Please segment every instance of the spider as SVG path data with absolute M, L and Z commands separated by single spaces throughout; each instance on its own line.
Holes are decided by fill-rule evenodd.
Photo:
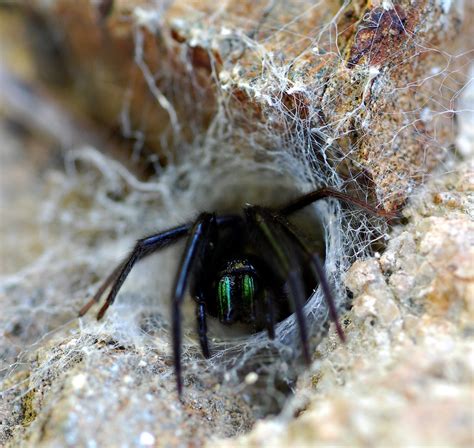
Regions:
M 79 312 L 82 317 L 103 295 L 110 286 L 110 291 L 96 318 L 100 320 L 114 301 L 122 285 L 135 264 L 149 255 L 174 243 L 183 238 L 187 239 L 174 284 L 171 308 L 172 324 L 172 340 L 177 391 L 181 398 L 183 389 L 181 355 L 182 336 L 181 319 L 181 306 L 188 286 L 196 305 L 197 328 L 202 354 L 206 359 L 211 355 L 207 333 L 207 315 L 217 318 L 222 324 L 229 325 L 239 322 L 252 326 L 255 332 L 266 330 L 270 339 L 275 338 L 275 324 L 295 312 L 305 363 L 310 363 L 307 323 L 303 311 L 307 298 L 319 282 L 328 307 L 329 315 L 341 340 L 345 340 L 344 333 L 338 321 L 337 311 L 320 255 L 310 250 L 296 227 L 288 221 L 289 216 L 320 199 L 332 197 L 361 208 L 377 216 L 393 216 L 390 212 L 382 211 L 360 200 L 326 187 L 305 194 L 281 207 L 245 206 L 242 215 L 217 215 L 213 213 L 201 213 L 194 222 L 182 225 L 139 239 L 131 252 L 112 272 L 101 285 L 90 301 L 85 304 Z

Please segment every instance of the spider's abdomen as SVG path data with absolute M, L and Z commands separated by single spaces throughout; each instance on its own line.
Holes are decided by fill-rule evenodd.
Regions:
M 245 323 L 252 323 L 255 319 L 255 302 L 257 295 L 258 282 L 255 269 L 251 263 L 245 259 L 234 259 L 226 263 L 223 270 L 219 272 L 218 280 L 216 284 L 217 306 L 218 317 L 221 323 L 226 324 L 231 324 L 237 321 Z

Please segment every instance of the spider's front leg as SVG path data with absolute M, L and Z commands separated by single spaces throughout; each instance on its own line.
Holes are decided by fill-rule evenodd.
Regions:
M 256 232 L 250 232 L 251 237 L 257 246 L 264 246 L 262 253 L 270 252 L 271 256 L 265 258 L 265 261 L 273 271 L 278 275 L 281 280 L 286 280 L 288 284 L 289 292 L 288 296 L 292 303 L 299 329 L 301 343 L 303 350 L 303 355 L 306 363 L 310 365 L 310 360 L 308 336 L 305 316 L 303 310 L 306 299 L 303 282 L 298 267 L 298 257 L 291 245 L 285 243 L 287 240 L 286 236 L 276 223 L 273 216 L 270 211 L 262 207 L 253 206 L 245 209 L 245 215 L 248 223 L 249 229 L 256 229 Z
M 173 290 L 174 290 L 172 301 L 172 326 L 174 363 L 178 394 L 181 398 L 182 392 L 182 376 L 181 353 L 182 337 L 181 314 L 181 307 L 189 280 L 191 274 L 195 272 L 199 261 L 203 259 L 212 236 L 216 231 L 216 219 L 215 214 L 205 213 L 201 213 L 197 219 L 190 232 L 180 263 L 180 267 L 176 276 Z M 205 309 L 201 308 L 202 315 L 204 320 L 200 320 L 200 326 L 205 333 Z M 202 348 L 205 355 L 207 344 Z M 205 345 L 207 342 L 207 337 L 205 337 Z
M 97 319 L 101 319 L 107 310 L 113 303 L 120 289 L 136 262 L 157 251 L 170 245 L 186 235 L 191 228 L 191 224 L 185 224 L 140 239 L 136 242 L 135 246 L 128 256 L 117 266 L 101 285 L 94 296 L 83 306 L 79 312 L 79 317 L 85 315 L 92 306 L 100 301 L 100 299 L 109 286 L 113 285 L 102 308 L 98 311 Z
M 328 187 L 324 187 L 303 195 L 290 202 L 285 206 L 271 212 L 274 219 L 274 224 L 280 227 L 287 236 L 309 260 L 311 268 L 315 277 L 321 286 L 328 305 L 329 312 L 331 319 L 335 322 L 337 333 L 343 342 L 345 338 L 342 328 L 338 322 L 336 306 L 324 270 L 323 265 L 318 255 L 310 253 L 308 249 L 294 230 L 292 226 L 285 217 L 300 210 L 317 201 L 327 198 L 334 198 L 346 203 L 357 207 L 373 215 L 390 219 L 395 219 L 399 217 L 398 213 L 394 212 L 389 212 L 375 207 L 362 200 L 353 197 Z
M 392 219 L 397 218 L 398 214 L 395 212 L 390 212 L 377 208 L 362 200 L 352 197 L 349 195 L 338 191 L 329 187 L 324 187 L 305 194 L 290 202 L 285 206 L 278 209 L 278 213 L 286 216 L 298 211 L 315 202 L 327 198 L 334 198 L 351 205 L 353 205 L 373 215 Z
M 198 324 L 198 332 L 200 344 L 203 356 L 206 358 L 210 358 L 210 353 L 207 332 L 207 313 L 205 299 L 201 296 L 196 296 L 197 303 L 196 312 L 196 316 Z
M 309 263 L 312 271 L 315 278 L 321 286 L 328 307 L 330 318 L 335 324 L 338 335 L 342 342 L 345 342 L 345 337 L 344 332 L 339 322 L 335 301 L 328 282 L 321 259 L 317 253 L 312 253 L 300 238 L 292 225 L 285 217 L 275 214 L 274 219 L 283 230 L 291 241 L 296 245 L 305 258 Z
M 255 301 L 255 306 L 252 312 L 256 331 L 266 328 L 269 339 L 274 341 L 275 335 L 276 315 L 277 311 L 276 307 L 278 299 L 281 299 L 282 292 L 280 288 L 275 285 L 275 276 L 271 268 L 259 257 L 252 260 L 253 265 L 256 266 L 259 276 L 261 295 L 260 300 Z

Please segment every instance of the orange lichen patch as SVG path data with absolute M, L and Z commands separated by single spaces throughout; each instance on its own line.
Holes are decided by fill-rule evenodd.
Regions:
M 399 57 L 404 55 L 399 53 L 405 45 L 405 41 L 412 39 L 411 35 L 418 19 L 418 15 L 415 9 L 406 10 L 397 4 L 393 9 L 386 9 L 383 7 L 377 7 L 370 10 L 364 15 L 356 30 L 355 42 L 351 48 L 348 62 L 348 66 L 351 67 L 361 62 L 366 62 L 370 65 L 376 65 L 384 63 L 388 60 Z

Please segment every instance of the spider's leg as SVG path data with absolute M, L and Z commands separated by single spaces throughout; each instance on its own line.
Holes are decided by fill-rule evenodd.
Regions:
M 274 327 L 275 327 L 274 304 L 274 300 L 273 294 L 268 291 L 265 292 L 264 302 L 266 310 L 265 317 L 265 322 L 267 327 L 267 331 L 269 339 L 273 340 L 275 337 L 275 331 Z
M 210 358 L 210 353 L 207 334 L 206 303 L 201 299 L 197 304 L 196 311 L 197 318 L 198 324 L 198 332 L 201 349 L 204 357 L 206 358 Z
M 80 317 L 84 316 L 94 304 L 99 302 L 104 292 L 117 277 L 124 263 L 120 263 L 122 264 L 117 265 L 110 275 L 106 279 L 101 285 L 97 291 L 91 299 L 79 310 L 78 315 Z
M 182 341 L 181 320 L 181 314 L 180 310 L 190 275 L 203 250 L 208 242 L 209 236 L 216 223 L 215 214 L 201 213 L 190 231 L 186 245 L 180 264 L 180 268 L 175 279 L 172 303 L 172 325 L 173 343 L 174 363 L 178 394 L 181 398 L 182 391 L 181 358 L 181 345 Z
M 265 287 L 263 293 L 262 301 L 263 305 L 263 314 L 265 321 L 265 325 L 269 339 L 273 340 L 275 337 L 275 299 L 281 292 L 275 286 L 275 280 L 271 270 L 268 265 L 261 260 L 253 260 L 253 262 L 258 268 L 259 274 Z M 261 308 L 257 308 L 256 313 L 261 312 Z
M 191 228 L 191 224 L 186 224 L 143 238 L 137 241 L 134 248 L 122 263 L 121 262 L 107 278 L 94 296 L 79 312 L 79 316 L 84 315 L 94 303 L 98 302 L 100 298 L 111 283 L 112 287 L 103 306 L 98 312 L 97 319 L 101 319 L 108 308 L 114 301 L 122 285 L 136 262 L 153 253 L 173 243 L 187 234 Z
M 393 212 L 390 212 L 376 208 L 364 201 L 356 198 L 351 197 L 351 196 L 328 187 L 324 187 L 308 193 L 290 202 L 285 206 L 280 208 L 278 212 L 283 215 L 289 215 L 321 199 L 327 198 L 329 197 L 338 199 L 349 204 L 354 205 L 376 216 L 384 217 L 393 219 L 397 217 L 397 213 Z
M 288 245 L 284 245 L 285 237 L 280 230 L 269 211 L 261 207 L 253 206 L 245 209 L 246 217 L 250 224 L 248 227 L 257 229 L 256 234 L 250 236 L 254 238 L 256 244 L 260 243 L 261 237 L 273 256 L 266 260 L 274 272 L 278 273 L 281 279 L 288 279 L 289 293 L 289 297 L 292 302 L 296 317 L 303 349 L 303 355 L 306 363 L 310 365 L 310 360 L 307 329 L 305 316 L 303 311 L 305 300 L 305 295 L 302 280 L 297 270 L 290 268 L 296 264 L 296 255 Z
M 275 218 L 287 235 L 306 256 L 310 261 L 310 265 L 314 275 L 320 284 L 323 291 L 323 294 L 326 300 L 331 320 L 335 323 L 337 333 L 341 341 L 345 342 L 345 336 L 342 328 L 339 322 L 335 303 L 323 266 L 323 264 L 318 254 L 310 252 L 307 247 L 296 233 L 293 227 L 284 217 L 276 215 Z

